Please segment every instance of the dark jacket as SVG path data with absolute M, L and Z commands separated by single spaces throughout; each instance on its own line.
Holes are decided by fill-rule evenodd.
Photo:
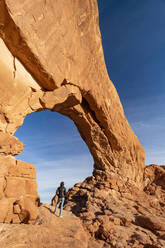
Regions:
M 56 196 L 57 194 L 58 198 L 62 198 L 66 196 L 66 188 L 63 186 L 59 186 L 61 187 L 58 187 L 56 191 Z

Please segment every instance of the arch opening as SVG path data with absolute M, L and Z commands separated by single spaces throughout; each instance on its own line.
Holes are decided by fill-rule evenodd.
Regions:
M 38 192 L 41 198 L 41 202 L 50 202 L 51 198 L 53 197 L 57 187 L 61 181 L 64 181 L 68 190 L 71 187 L 76 183 L 81 182 L 87 177 L 92 175 L 93 165 L 93 159 L 89 151 L 87 146 L 82 139 L 74 123 L 67 117 L 61 114 L 47 110 L 43 111 L 30 114 L 26 117 L 22 126 L 16 131 L 15 136 L 25 143 L 24 151 L 20 155 L 16 155 L 16 158 L 22 161 L 34 164 L 36 169 L 37 174 Z

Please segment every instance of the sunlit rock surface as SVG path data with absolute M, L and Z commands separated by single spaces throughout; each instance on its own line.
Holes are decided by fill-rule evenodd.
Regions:
M 1 40 L 1 49 L 7 54 L 8 58 L 5 55 L 1 57 L 1 61 L 4 65 L 3 74 L 1 77 L 1 92 L 3 91 L 4 98 L 1 101 L 3 117 L 8 121 L 6 128 L 4 123 L 2 131 L 13 133 L 22 122 L 25 116 L 30 113 L 39 109 L 44 109 L 48 108 L 59 112 L 69 116 L 75 123 L 79 130 L 81 135 L 87 144 L 94 158 L 95 163 L 94 167 L 96 171 L 100 170 L 117 174 L 122 177 L 131 180 L 141 187 L 144 167 L 144 152 L 137 138 L 132 131 L 125 117 L 122 106 L 116 91 L 108 76 L 105 65 L 98 22 L 98 15 L 97 4 L 95 0 L 81 1 L 40 1 L 5 0 L 0 2 L 0 19 L 1 27 L 0 32 Z M 32 107 L 29 103 L 34 91 L 40 90 L 44 92 L 44 98 L 37 93 L 40 101 L 35 100 L 38 106 Z M 30 77 L 29 73 L 31 74 L 35 81 Z M 9 66 L 6 61 L 10 60 Z M 24 66 L 20 65 L 19 60 Z M 54 105 L 58 105 L 57 109 Z
M 69 193 L 66 208 L 80 218 L 86 238 L 80 237 L 81 230 L 76 236 L 78 240 L 74 247 L 150 247 L 164 247 L 164 224 L 156 225 L 156 217 L 159 222 L 163 220 L 165 207 L 164 181 L 164 170 L 158 166 L 152 166 L 145 168 L 144 160 L 145 156 L 144 151 L 137 138 L 130 127 L 126 118 L 116 90 L 107 73 L 103 53 L 98 21 L 97 0 L 72 0 L 68 1 L 62 0 L 38 0 L 34 1 L 28 0 L 0 0 L 0 7 L 0 138 L 0 222 L 13 223 L 36 223 L 38 213 L 39 197 L 37 193 L 36 176 L 34 165 L 16 160 L 12 156 L 20 153 L 25 145 L 12 136 L 28 114 L 49 109 L 65 115 L 73 120 L 90 151 L 94 160 L 94 167 L 93 176 L 73 188 Z M 37 248 L 36 240 L 31 241 L 27 240 L 28 244 L 21 247 L 26 247 L 30 244 Z M 32 227 L 26 234 L 34 230 L 41 231 L 40 227 Z M 63 243 L 55 247 L 65 247 Z M 53 247 L 51 241 L 47 248 Z M 123 240 L 120 245 L 117 240 Z M 39 235 L 42 241 L 42 232 Z M 144 232 L 149 236 L 143 236 Z
M 36 174 L 35 170 L 34 165 L 17 160 L 11 156 L 0 156 L 0 222 L 13 223 L 21 223 L 19 222 L 28 223 L 34 223 L 38 215 L 38 209 L 37 209 L 39 197 L 37 191 Z

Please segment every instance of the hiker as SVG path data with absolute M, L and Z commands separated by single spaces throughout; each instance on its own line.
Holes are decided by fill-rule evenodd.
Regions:
M 55 209 L 54 214 L 55 214 L 60 203 L 60 212 L 59 217 L 62 217 L 62 212 L 65 199 L 66 193 L 66 189 L 64 185 L 64 182 L 61 182 L 59 187 L 58 187 L 56 191 L 56 196 L 57 194 L 58 198 Z

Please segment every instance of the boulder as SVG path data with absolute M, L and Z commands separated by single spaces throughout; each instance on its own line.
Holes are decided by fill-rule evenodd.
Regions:
M 19 140 L 15 137 L 7 133 L 0 132 L 0 154 L 11 155 L 17 155 L 21 153 L 24 149 L 24 144 L 22 142 L 18 141 Z
M 141 215 L 136 217 L 136 222 L 141 226 L 150 230 L 155 231 L 165 231 L 165 218 L 156 216 L 147 216 Z

